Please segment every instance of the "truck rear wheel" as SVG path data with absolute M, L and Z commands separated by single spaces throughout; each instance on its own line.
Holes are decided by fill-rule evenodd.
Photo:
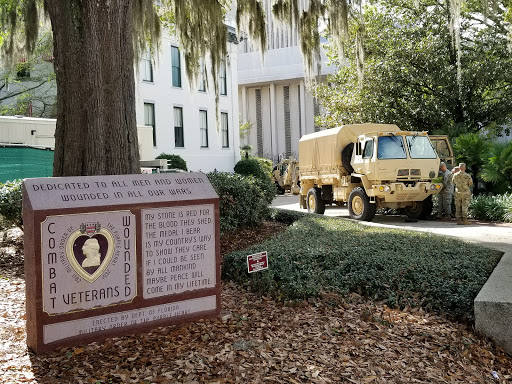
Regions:
M 281 187 L 277 181 L 275 182 L 276 186 L 277 192 L 279 195 L 283 195 L 285 193 L 285 189 Z
M 349 196 L 348 203 L 347 204 L 350 216 L 353 219 L 364 221 L 372 221 L 376 213 L 376 204 L 370 202 L 369 198 L 365 192 L 362 188 L 359 187 L 352 190 Z
M 307 203 L 308 213 L 312 213 L 323 214 L 325 211 L 325 203 L 323 199 L 321 197 L 321 190 L 318 188 L 312 188 L 308 191 L 307 198 Z

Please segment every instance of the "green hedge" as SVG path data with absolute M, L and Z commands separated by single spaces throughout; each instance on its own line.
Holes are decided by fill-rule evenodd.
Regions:
M 454 239 L 427 234 L 364 226 L 350 221 L 311 215 L 298 220 L 283 233 L 262 244 L 227 255 L 223 262 L 223 278 L 245 285 L 251 290 L 283 300 L 302 300 L 318 296 L 327 291 L 343 294 L 354 292 L 383 302 L 392 307 L 403 308 L 407 306 L 425 308 L 459 320 L 473 320 L 473 300 L 499 261 L 501 253 Z M 246 255 L 268 250 L 270 269 L 254 274 L 247 274 Z
M 10 226 L 15 226 L 23 228 L 22 217 L 22 180 L 16 180 L 12 181 L 9 181 L 4 184 L 0 184 L 0 214 L 2 217 L 5 225 Z
M 221 231 L 225 231 L 244 226 L 256 226 L 262 224 L 263 220 L 269 216 L 270 206 L 275 194 L 275 186 L 269 178 L 261 179 L 251 176 L 247 176 L 220 172 L 207 174 L 208 177 L 219 197 L 220 221 Z
M 168 161 L 169 168 L 180 169 L 187 171 L 187 167 L 186 162 L 180 155 L 169 154 L 165 153 L 161 153 L 160 155 L 155 158 L 158 159 L 167 159 Z
M 512 222 L 512 193 L 494 196 L 486 195 L 480 195 L 472 198 L 469 208 L 469 212 L 470 216 L 478 220 L 497 221 Z
M 249 158 L 247 159 L 243 159 L 237 162 L 234 168 L 234 172 L 241 175 L 246 176 L 253 176 L 259 179 L 265 179 L 270 177 L 260 163 L 256 158 Z

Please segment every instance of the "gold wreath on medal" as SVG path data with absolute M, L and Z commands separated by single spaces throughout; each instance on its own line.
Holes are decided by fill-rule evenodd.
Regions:
M 114 250 L 114 240 L 110 231 L 103 227 L 98 223 L 81 223 L 79 230 L 72 232 L 66 243 L 66 256 L 72 267 L 83 279 L 91 283 L 95 281 L 106 269 L 110 263 Z

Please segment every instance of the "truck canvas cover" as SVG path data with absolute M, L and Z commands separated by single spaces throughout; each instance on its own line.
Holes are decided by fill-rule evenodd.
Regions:
M 308 169 L 325 170 L 332 169 L 333 163 L 337 166 L 341 166 L 341 153 L 345 146 L 356 141 L 359 136 L 374 132 L 399 132 L 400 130 L 395 124 L 353 124 L 351 125 L 346 125 L 305 135 L 299 141 L 299 162 L 302 170 Z

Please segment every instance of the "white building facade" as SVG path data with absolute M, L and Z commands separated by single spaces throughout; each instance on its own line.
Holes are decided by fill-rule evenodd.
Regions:
M 227 27 L 229 31 L 228 54 L 218 76 L 220 91 L 218 116 L 216 112 L 215 95 L 209 61 L 205 62 L 204 78 L 196 84 L 191 85 L 186 75 L 184 58 L 178 39 L 164 31 L 160 44 L 160 51 L 152 57 L 148 52 L 136 69 L 136 112 L 141 160 L 151 160 L 162 153 L 179 155 L 186 161 L 189 170 L 209 172 L 214 170 L 232 172 L 235 164 L 240 158 L 238 107 L 237 62 L 237 41 L 234 28 Z M 25 119 L 23 122 L 14 118 L 0 120 L 0 142 L 33 145 L 44 145 L 50 148 L 54 147 L 55 120 L 49 122 L 44 119 Z M 28 87 L 41 77 L 36 70 L 23 76 L 23 86 Z M 56 87 L 47 89 L 52 84 L 44 84 L 33 91 L 44 91 L 45 96 L 56 99 Z M 20 83 L 0 88 L 0 98 L 8 91 L 13 92 L 13 87 L 21 88 Z M 25 128 L 13 136 L 12 127 L 21 125 L 32 127 L 28 132 Z M 3 100 L 2 104 L 16 103 L 15 97 Z M 49 65 L 48 73 L 53 72 L 53 64 L 50 59 L 45 65 Z
M 237 61 L 237 44 L 228 42 L 228 54 L 223 64 L 218 78 L 220 94 L 218 116 L 216 112 L 215 95 L 209 61 L 205 61 L 204 69 L 197 84 L 191 84 L 186 75 L 184 57 L 179 42 L 175 37 L 167 35 L 162 37 L 160 44 L 160 52 L 152 57 L 149 52 L 142 60 L 136 78 L 136 99 L 137 125 L 153 126 L 153 158 L 162 153 L 179 155 L 186 160 L 189 170 L 209 172 L 210 171 L 233 171 L 234 166 L 240 157 L 238 106 Z M 230 29 L 230 35 L 234 37 L 234 29 Z
M 238 96 L 241 122 L 248 122 L 252 125 L 249 134 L 242 141 L 241 145 L 252 145 L 252 155 L 269 158 L 275 162 L 288 157 L 298 158 L 298 141 L 302 135 L 320 130 L 315 124 L 315 116 L 320 113 L 319 105 L 306 85 L 303 58 L 300 50 L 298 34 L 296 30 L 276 22 L 272 16 L 271 0 L 263 0 L 267 17 L 267 50 L 263 57 L 257 48 L 259 44 L 253 44 L 246 39 L 239 44 L 238 67 Z M 322 52 L 321 79 L 324 79 L 327 74 L 335 72 L 335 68 L 326 66 L 327 59 Z

